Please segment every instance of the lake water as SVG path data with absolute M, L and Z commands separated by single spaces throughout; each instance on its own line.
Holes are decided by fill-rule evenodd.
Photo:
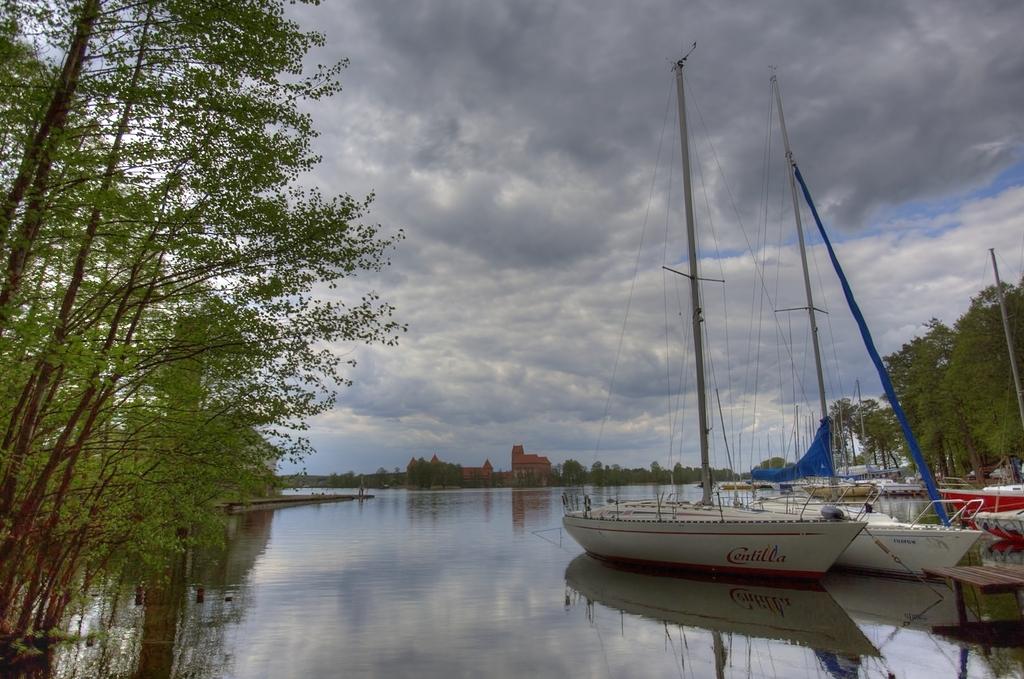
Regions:
M 7 674 L 12 677 L 165 677 L 296 678 L 349 676 L 412 677 L 929 677 L 998 677 L 1024 675 L 1024 640 L 1012 648 L 992 648 L 932 632 L 933 627 L 957 623 L 956 603 L 945 585 L 830 574 L 819 589 L 788 589 L 751 583 L 663 576 L 612 569 L 589 558 L 560 528 L 561 489 L 446 491 L 382 490 L 371 500 L 291 507 L 232 516 L 226 549 L 182 560 L 165 591 L 147 593 L 147 603 L 136 605 L 133 586 L 126 585 L 121 596 L 98 600 L 80 624 L 82 631 L 105 629 L 104 641 L 62 649 L 50 667 Z M 1016 603 L 1011 595 L 967 600 L 973 616 L 1017 618 Z M 593 501 L 651 495 L 651 488 L 596 490 Z M 1022 560 L 1020 555 L 982 550 L 984 559 Z M 896 513 L 914 514 L 914 502 L 893 505 Z

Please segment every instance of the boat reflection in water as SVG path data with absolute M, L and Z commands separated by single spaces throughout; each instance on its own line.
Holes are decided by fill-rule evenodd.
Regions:
M 720 645 L 722 633 L 776 641 L 812 649 L 826 671 L 834 674 L 832 667 L 845 672 L 852 667 L 854 675 L 862 657 L 879 657 L 879 652 L 849 616 L 823 588 L 811 583 L 780 587 L 748 579 L 717 578 L 636 571 L 599 561 L 586 554 L 573 559 L 566 569 L 567 607 L 573 604 L 573 592 L 586 600 L 588 611 L 595 602 L 612 609 L 665 624 L 668 632 L 668 625 L 702 629 L 712 633 L 715 641 L 715 664 L 719 671 L 724 660 L 724 647 Z
M 830 572 L 822 581 L 822 585 L 833 598 L 857 623 L 876 624 L 902 629 L 929 631 L 936 626 L 952 625 L 957 623 L 958 615 L 955 597 L 951 589 L 942 581 L 916 581 L 903 578 L 869 577 L 841 572 Z
M 980 550 L 980 554 L 983 564 L 1001 565 L 1024 566 L 1024 543 L 1015 541 L 1003 540 L 990 543 L 986 545 Z

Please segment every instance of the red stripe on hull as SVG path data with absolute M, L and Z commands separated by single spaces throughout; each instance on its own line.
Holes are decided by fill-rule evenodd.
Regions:
M 1007 531 L 1003 529 L 995 527 L 983 527 L 984 530 L 1001 539 L 1016 542 L 1024 542 L 1024 535 L 1014 532 Z
M 644 560 L 601 555 L 588 551 L 589 555 L 599 560 L 614 563 L 668 570 L 709 573 L 720 573 L 736 576 L 756 578 L 763 578 L 767 577 L 800 580 L 819 580 L 826 574 L 822 572 L 786 570 L 720 566 L 711 566 L 703 564 L 692 564 Z
M 793 532 L 757 532 L 741 533 L 733 531 L 721 532 L 695 531 L 647 531 L 626 529 L 610 528 L 603 526 L 590 526 L 575 524 L 574 527 L 590 530 L 594 530 L 602 532 L 616 532 L 646 534 L 689 535 L 714 536 L 719 536 L 723 535 L 730 536 L 801 536 L 799 537 L 821 535 L 820 533 L 803 531 Z

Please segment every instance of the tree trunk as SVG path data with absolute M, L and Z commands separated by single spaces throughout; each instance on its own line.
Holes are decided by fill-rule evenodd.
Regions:
M 0 292 L 0 336 L 4 335 L 9 317 L 8 306 L 20 287 L 23 270 L 38 231 L 38 211 L 48 186 L 48 179 L 54 152 L 66 125 L 71 103 L 78 85 L 88 45 L 91 39 L 100 7 L 100 0 L 86 0 L 66 57 L 58 82 L 35 135 L 27 147 L 18 173 L 0 211 L 0 252 L 2 252 L 19 206 L 22 202 L 34 177 L 32 194 L 36 209 L 26 215 L 21 232 L 11 240 L 6 274 Z

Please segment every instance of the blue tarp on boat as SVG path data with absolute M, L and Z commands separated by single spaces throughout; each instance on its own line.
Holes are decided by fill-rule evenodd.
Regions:
M 798 181 L 834 268 L 839 279 L 850 310 L 858 326 L 867 351 L 875 367 L 890 405 L 900 425 L 914 461 L 934 506 L 934 510 L 944 525 L 951 525 L 929 467 L 920 450 L 898 398 L 882 359 L 876 348 L 862 313 L 854 298 L 852 290 L 829 239 L 800 170 L 794 162 L 793 169 L 796 180 Z
M 784 482 L 806 477 L 834 477 L 834 469 L 831 450 L 830 422 L 826 417 L 821 423 L 814 439 L 808 450 L 796 464 L 777 469 L 753 469 L 751 473 L 752 479 L 771 482 Z
M 853 297 L 853 291 L 836 254 L 836 250 L 828 239 L 828 235 L 811 198 L 811 193 L 797 164 L 793 163 L 793 171 L 804 193 L 804 198 L 818 228 L 818 233 L 838 276 L 847 303 L 860 331 L 860 336 L 882 383 L 882 388 L 886 390 L 886 396 L 901 429 L 914 464 L 918 465 L 918 471 L 935 506 L 935 510 L 944 525 L 949 525 L 949 518 L 942 504 L 942 498 L 935 484 L 935 479 L 912 431 L 897 397 L 895 388 L 880 354 L 874 343 L 857 301 Z

